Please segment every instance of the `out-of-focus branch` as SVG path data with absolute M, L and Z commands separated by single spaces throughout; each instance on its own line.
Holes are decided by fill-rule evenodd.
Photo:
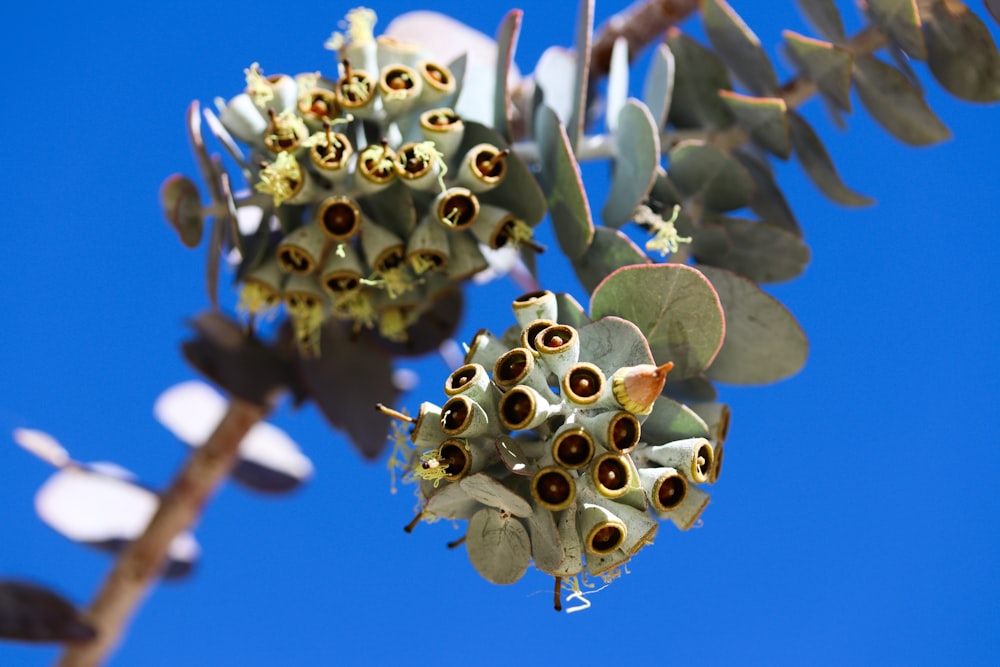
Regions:
M 102 664 L 116 647 L 132 616 L 158 578 L 163 566 L 170 543 L 176 536 L 193 525 L 201 515 L 207 502 L 227 476 L 235 461 L 240 443 L 253 425 L 266 416 L 266 408 L 233 397 L 221 422 L 205 444 L 194 451 L 163 496 L 159 507 L 143 535 L 122 552 L 86 614 L 86 618 L 97 630 L 98 636 L 95 640 L 67 648 L 58 664 L 62 667 L 91 667 Z
M 655 40 L 662 38 L 666 30 L 677 24 L 699 8 L 702 0 L 638 0 L 630 6 L 613 16 L 596 30 L 591 52 L 590 75 L 594 80 L 608 75 L 611 55 L 615 43 L 620 36 L 627 40 L 630 59 L 636 58 L 646 46 Z

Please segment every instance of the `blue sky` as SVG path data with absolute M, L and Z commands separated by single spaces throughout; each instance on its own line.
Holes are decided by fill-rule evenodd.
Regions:
M 1000 454 L 992 420 L 1000 397 L 997 307 L 997 108 L 954 101 L 927 77 L 928 99 L 956 136 L 944 145 L 918 150 L 904 147 L 875 125 L 858 105 L 847 133 L 837 132 L 814 100 L 803 110 L 819 129 L 847 184 L 879 200 L 862 211 L 839 208 L 823 199 L 795 165 L 779 165 L 779 178 L 814 251 L 805 276 L 770 290 L 797 316 L 812 341 L 806 370 L 790 380 L 765 388 L 721 388 L 734 413 L 724 472 L 700 528 L 683 534 L 664 524 L 655 544 L 633 559 L 629 574 L 592 598 L 593 608 L 571 616 L 551 611 L 549 578 L 534 572 L 509 588 L 481 581 L 462 552 L 443 547 L 460 534 L 442 522 L 403 534 L 415 503 L 407 489 L 391 496 L 384 461 L 365 464 L 313 410 L 280 410 L 274 420 L 298 441 L 317 466 L 316 479 L 294 496 L 267 500 L 227 484 L 212 503 L 197 532 L 205 553 L 193 580 L 159 587 L 142 609 L 113 664 L 129 665 L 466 664 L 554 663 L 607 664 L 609 659 L 678 664 L 996 664 L 1000 657 L 1000 501 L 995 490 Z M 185 251 L 160 216 L 159 183 L 172 172 L 196 173 L 183 126 L 189 100 L 232 96 L 243 87 L 242 69 L 259 60 L 266 72 L 300 72 L 333 67 L 323 43 L 349 4 L 227 2 L 103 3 L 60 7 L 25 2 L 7 11 L 9 33 L 0 47 L 7 83 L 6 250 L 0 270 L 3 343 L 0 359 L 0 433 L 22 426 L 50 431 L 81 461 L 115 461 L 154 486 L 165 485 L 187 450 L 152 419 L 152 402 L 164 388 L 195 376 L 178 355 L 186 318 L 206 308 L 203 250 Z M 50 585 L 82 604 L 94 594 L 111 562 L 60 537 L 34 516 L 31 498 L 51 470 L 1 437 L 0 442 L 0 576 L 24 577 Z M 528 71 L 548 43 L 571 44 L 574 3 L 556 2 L 526 12 L 517 61 Z M 507 327 L 517 287 L 505 281 L 473 291 L 462 334 Z M 789 0 L 778 3 L 733 3 L 770 50 L 785 27 L 810 34 Z M 422 7 L 442 10 L 491 34 L 508 7 L 502 3 L 429 3 Z M 421 387 L 402 404 L 441 399 L 446 367 L 433 358 L 420 365 Z M 50 665 L 56 650 L 0 643 L 0 665 Z M 542 285 L 583 296 L 565 265 L 547 256 Z M 596 194 L 606 188 L 604 164 L 584 170 Z M 410 5 L 393 0 L 377 6 L 384 23 Z M 598 21 L 621 6 L 601 2 Z

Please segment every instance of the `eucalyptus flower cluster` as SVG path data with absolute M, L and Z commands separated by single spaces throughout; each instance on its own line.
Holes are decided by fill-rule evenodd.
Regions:
M 303 354 L 318 354 L 321 325 L 329 316 L 351 321 L 355 329 L 372 328 L 389 341 L 407 341 L 407 331 L 437 299 L 463 281 L 488 268 L 488 251 L 508 247 L 535 247 L 531 229 L 542 217 L 526 221 L 493 194 L 507 177 L 512 156 L 506 143 L 480 125 L 471 133 L 453 109 L 461 84 L 450 66 L 429 59 L 411 45 L 373 36 L 374 13 L 363 8 L 348 13 L 348 35 L 335 35 L 326 45 L 339 54 L 333 74 L 266 75 L 256 62 L 246 70 L 246 90 L 228 101 L 216 100 L 218 115 L 209 122 L 224 145 L 235 147 L 234 137 L 249 149 L 249 158 L 233 150 L 253 191 L 233 202 L 241 225 L 247 208 L 259 219 L 256 252 L 246 252 L 253 244 L 244 238 L 236 274 L 241 285 L 239 309 L 253 317 L 284 305 Z
M 420 509 L 409 530 L 419 521 L 469 520 L 465 545 L 475 570 L 492 583 L 509 584 L 521 579 L 529 564 L 556 578 L 556 607 L 563 585 L 580 594 L 580 580 L 592 575 L 614 580 L 632 557 L 655 538 L 659 519 L 669 519 L 682 531 L 694 526 L 710 498 L 700 486 L 717 481 L 729 411 L 724 407 L 703 419 L 692 409 L 662 395 L 673 363 L 655 364 L 645 337 L 633 323 L 612 316 L 577 327 L 560 322 L 559 297 L 547 290 L 522 295 L 512 304 L 518 324 L 499 339 L 483 329 L 468 347 L 464 364 L 449 375 L 443 388 L 448 399 L 441 405 L 423 402 L 415 419 L 394 413 L 411 424 L 407 443 L 399 441 L 390 465 L 419 485 Z

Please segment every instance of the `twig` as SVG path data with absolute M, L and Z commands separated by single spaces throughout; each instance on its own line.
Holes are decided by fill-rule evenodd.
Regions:
M 682 21 L 696 10 L 701 4 L 701 0 L 638 0 L 609 19 L 596 30 L 593 42 L 590 63 L 591 78 L 595 80 L 609 74 L 611 55 L 616 40 L 620 37 L 627 39 L 630 61 L 639 56 L 646 46 L 655 40 L 662 38 L 666 30 Z
M 176 536 L 193 525 L 200 516 L 207 502 L 227 476 L 235 461 L 240 443 L 251 428 L 267 414 L 266 408 L 234 398 L 218 426 L 204 445 L 194 451 L 163 496 L 159 507 L 143 534 L 122 552 L 86 614 L 87 619 L 99 632 L 94 641 L 68 647 L 57 664 L 61 667 L 92 667 L 102 664 L 116 648 L 131 618 L 158 578 L 164 564 L 169 545 Z

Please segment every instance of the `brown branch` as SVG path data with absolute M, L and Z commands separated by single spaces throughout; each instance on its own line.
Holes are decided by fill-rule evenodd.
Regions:
M 627 41 L 630 60 L 634 60 L 648 44 L 663 37 L 666 30 L 676 25 L 700 7 L 702 0 L 638 0 L 624 10 L 616 14 L 599 27 L 593 40 L 590 64 L 590 76 L 594 81 L 608 74 L 613 47 L 619 37 L 624 37 Z
M 131 618 L 158 578 L 165 562 L 169 545 L 176 536 L 193 525 L 202 513 L 207 502 L 227 476 L 235 461 L 240 443 L 253 425 L 266 416 L 267 408 L 233 398 L 221 422 L 204 445 L 194 451 L 163 496 L 159 507 L 143 535 L 122 552 L 86 614 L 87 619 L 99 632 L 94 641 L 68 647 L 57 664 L 63 667 L 91 667 L 102 664 L 116 648 Z

